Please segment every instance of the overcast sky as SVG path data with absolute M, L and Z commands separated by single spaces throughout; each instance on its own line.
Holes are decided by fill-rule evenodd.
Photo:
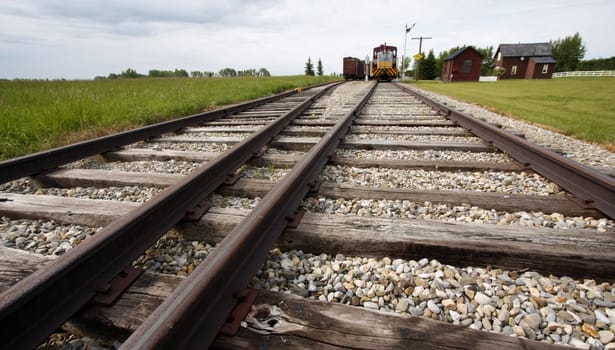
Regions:
M 233 0 L 2 0 L 0 4 L 0 78 L 51 78 L 88 79 L 131 68 L 145 74 L 151 69 L 172 70 L 176 68 L 216 72 L 225 67 L 237 69 L 266 68 L 274 75 L 302 74 L 308 57 L 315 62 L 321 58 L 326 73 L 341 72 L 343 56 L 365 57 L 376 46 L 385 42 L 397 46 L 401 57 L 404 44 L 404 25 L 417 24 L 408 35 L 406 52 L 409 57 L 418 52 L 418 41 L 410 38 L 420 36 L 433 37 L 423 42 L 423 51 L 434 50 L 435 54 L 458 45 L 497 46 L 501 43 L 546 42 L 580 32 L 587 50 L 585 58 L 615 57 L 615 0 L 518 0 L 514 1 L 468 0 L 341 1 L 331 0 L 296 1 L 270 0 L 243 1 Z

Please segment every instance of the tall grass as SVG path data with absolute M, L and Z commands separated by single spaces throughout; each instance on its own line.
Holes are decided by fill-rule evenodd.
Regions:
M 615 151 L 615 78 L 573 78 L 542 80 L 501 80 L 494 83 L 453 83 L 419 82 L 418 87 L 451 96 L 464 101 L 475 103 L 509 116 L 547 127 L 573 137 L 601 144 L 607 148 Z
M 294 76 L 290 77 L 261 77 L 196 79 L 182 78 L 159 78 L 77 81 L 0 81 L 0 159 L 6 159 L 93 137 L 191 114 L 216 107 L 281 92 L 292 88 L 311 85 L 335 79 L 331 77 L 315 77 Z

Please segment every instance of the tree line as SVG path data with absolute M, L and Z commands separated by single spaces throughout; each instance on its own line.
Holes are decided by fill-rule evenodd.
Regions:
M 311 60 L 311 57 L 308 57 L 308 59 L 306 63 L 304 72 L 306 76 L 316 76 L 314 75 L 323 76 L 324 74 L 323 65 L 321 60 L 319 57 L 317 64 L 317 69 L 315 73 L 314 68 L 314 66 Z
M 189 72 L 184 69 L 166 70 L 149 70 L 148 74 L 142 74 L 131 68 L 127 68 L 127 69 L 118 74 L 119 73 L 110 73 L 107 77 L 99 76 L 95 77 L 95 80 L 105 79 L 136 78 L 190 78 L 211 78 L 216 76 L 225 77 L 258 77 L 271 76 L 268 70 L 264 68 L 257 69 L 236 70 L 232 68 L 222 68 L 217 74 L 209 71 L 193 71 Z
M 556 61 L 554 72 L 582 70 L 615 70 L 615 57 L 600 59 L 583 60 L 586 50 L 582 38 L 578 32 L 576 34 L 550 41 L 552 48 L 552 56 Z M 420 68 L 418 72 L 418 79 L 423 80 L 433 80 L 440 76 L 445 59 L 449 56 L 465 46 L 457 46 L 441 52 L 436 57 L 432 49 L 428 53 L 425 57 L 420 63 Z M 473 46 L 483 57 L 483 61 L 481 65 L 481 76 L 496 75 L 493 71 L 494 59 L 494 46 L 481 47 Z M 409 57 L 406 58 L 402 65 L 406 76 L 413 76 L 416 68 L 416 60 L 414 63 L 412 70 L 408 70 L 410 61 Z
M 224 68 L 218 72 L 219 76 L 224 77 L 238 77 L 247 76 L 256 77 L 260 77 L 271 76 L 268 70 L 264 68 L 260 68 L 259 70 L 253 69 L 240 70 L 236 71 L 235 69 L 229 68 Z

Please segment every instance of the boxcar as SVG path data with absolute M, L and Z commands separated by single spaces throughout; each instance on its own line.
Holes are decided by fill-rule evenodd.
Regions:
M 365 65 L 363 61 L 357 58 L 351 57 L 343 57 L 343 75 L 346 80 L 363 79 L 365 75 Z

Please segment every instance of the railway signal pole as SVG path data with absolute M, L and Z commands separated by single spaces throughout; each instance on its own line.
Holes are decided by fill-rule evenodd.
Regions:
M 432 39 L 432 37 L 425 37 L 422 36 L 418 37 L 414 37 L 410 39 L 415 40 L 419 40 L 419 50 L 418 55 L 421 55 L 422 47 L 422 42 L 423 40 Z M 420 67 L 420 62 L 422 58 L 422 56 L 420 60 L 419 58 L 417 61 L 417 66 L 415 72 L 415 80 L 418 81 L 418 75 Z
M 402 82 L 405 78 L 405 69 L 404 69 L 406 54 L 406 49 L 407 35 L 414 27 L 416 23 L 413 23 L 412 26 L 408 27 L 407 23 L 405 26 L 405 31 L 404 48 L 402 57 L 401 70 L 402 71 L 401 78 Z

